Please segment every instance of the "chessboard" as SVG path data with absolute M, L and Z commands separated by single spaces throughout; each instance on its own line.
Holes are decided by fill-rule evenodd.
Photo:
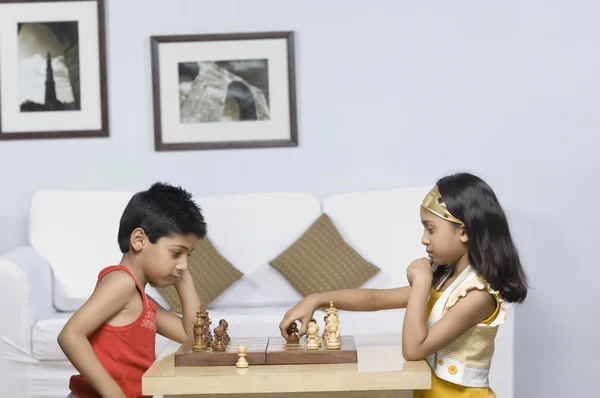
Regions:
M 235 366 L 238 359 L 237 347 L 244 344 L 247 348 L 246 359 L 250 365 L 281 365 L 304 364 L 324 364 L 357 363 L 357 350 L 353 336 L 341 336 L 341 349 L 333 350 L 326 349 L 324 343 L 319 350 L 309 350 L 305 348 L 305 335 L 297 346 L 287 346 L 286 340 L 281 337 L 232 338 L 230 344 L 226 346 L 226 351 L 221 352 L 210 349 L 206 351 L 193 352 L 191 341 L 183 344 L 175 354 L 175 367 L 214 366 Z
M 321 338 L 322 347 L 317 350 L 309 350 L 305 348 L 305 340 L 306 336 L 301 338 L 298 346 L 288 347 L 285 339 L 281 337 L 275 338 L 270 338 L 266 352 L 266 364 L 271 365 L 304 364 L 328 364 L 351 363 L 357 363 L 357 351 L 355 342 L 353 336 L 341 336 L 341 345 L 340 349 L 334 350 L 327 349 Z
M 243 345 L 247 347 L 246 359 L 250 365 L 262 365 L 266 363 L 266 354 L 269 338 L 262 337 L 242 338 L 232 337 L 229 345 L 227 345 L 225 351 L 215 351 L 211 350 L 196 352 L 192 351 L 193 341 L 189 341 L 183 344 L 175 354 L 175 367 L 206 366 L 234 366 L 239 358 L 237 349 L 239 345 Z

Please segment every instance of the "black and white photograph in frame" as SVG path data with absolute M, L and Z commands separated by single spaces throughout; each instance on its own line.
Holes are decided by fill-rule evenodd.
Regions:
M 293 32 L 264 32 L 254 33 L 169 36 L 153 36 L 151 40 L 155 129 L 155 147 L 156 151 L 175 150 L 274 147 L 297 146 L 297 139 Z
M 29 139 L 95 137 L 105 137 L 109 136 L 108 127 L 106 80 L 106 65 L 104 27 L 104 0 L 78 0 L 30 2 L 26 1 L 8 0 L 0 4 L 0 139 Z
M 79 69 L 78 21 L 66 21 L 64 22 L 36 23 L 18 23 L 19 74 L 18 79 L 19 84 L 20 108 L 21 112 L 37 112 L 65 110 L 80 110 Z
M 269 120 L 268 85 L 268 59 L 263 59 L 249 60 L 183 62 L 179 64 L 180 110 L 180 123 L 223 122 L 258 120 Z

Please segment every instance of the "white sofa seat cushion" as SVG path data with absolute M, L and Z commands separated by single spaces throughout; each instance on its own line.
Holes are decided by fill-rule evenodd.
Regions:
M 74 313 L 55 313 L 54 315 L 40 320 L 34 325 L 32 332 L 32 352 L 35 359 L 42 361 L 61 361 L 68 360 L 58 344 L 57 339 L 59 334 L 68 320 Z M 155 351 L 157 355 L 165 348 L 169 340 L 157 334 L 156 347 Z
M 232 337 L 262 337 L 279 336 L 279 325 L 290 306 L 281 307 L 235 308 L 222 308 L 209 310 L 209 315 L 213 323 L 211 327 L 215 328 L 220 319 L 227 319 L 229 326 L 229 332 Z M 396 334 L 401 332 L 404 313 L 404 310 L 389 310 L 391 311 L 368 312 L 355 312 L 339 311 L 342 334 Z M 40 320 L 34 325 L 32 333 L 32 349 L 34 358 L 43 361 L 55 361 L 66 360 L 66 357 L 58 345 L 57 340 L 58 335 L 73 313 L 57 313 L 52 316 Z M 156 354 L 162 351 L 167 341 L 163 336 L 157 336 Z M 325 313 L 319 310 L 315 314 L 315 318 L 318 322 L 322 332 L 324 325 L 323 317 Z
M 32 332 L 32 352 L 35 359 L 48 361 L 65 360 L 66 357 L 60 348 L 57 341 L 58 335 L 72 314 L 73 313 L 57 313 L 50 317 L 39 320 L 34 326 Z

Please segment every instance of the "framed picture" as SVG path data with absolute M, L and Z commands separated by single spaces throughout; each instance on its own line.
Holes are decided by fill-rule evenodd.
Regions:
M 295 84 L 294 33 L 289 31 L 230 34 L 151 36 L 151 46 L 153 77 L 155 147 L 156 151 L 298 146 Z
M 104 19 L 104 0 L 75 0 L 49 1 L 3 0 L 0 6 L 0 139 L 33 139 L 50 138 L 109 137 L 106 83 L 106 69 Z

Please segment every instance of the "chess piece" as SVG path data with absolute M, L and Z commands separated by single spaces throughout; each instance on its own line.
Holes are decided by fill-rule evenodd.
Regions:
M 206 305 L 204 304 L 200 304 L 198 313 L 200 314 L 199 317 L 203 319 L 204 325 L 205 326 L 204 331 L 204 341 L 208 348 L 212 345 L 212 340 L 213 340 L 210 328 L 211 322 L 209 317 L 208 319 L 208 313 L 206 310 Z
M 212 346 L 213 340 L 213 336 L 211 332 L 211 326 L 212 322 L 209 316 L 208 315 L 208 311 L 206 311 L 206 308 L 204 304 L 201 304 L 200 309 L 201 307 L 201 317 L 203 318 L 205 325 L 205 341 L 208 347 Z
M 225 319 L 221 319 L 219 322 L 219 326 L 223 328 L 224 333 L 223 334 L 223 341 L 225 345 L 229 345 L 230 343 L 230 337 L 228 333 L 228 323 Z
M 309 328 L 312 324 L 316 330 L 316 334 L 317 336 L 316 340 L 320 348 L 322 344 L 321 340 L 318 336 L 319 327 L 315 319 L 313 318 L 312 318 L 308 325 Z
M 329 318 L 332 314 L 337 318 L 338 324 L 339 326 L 339 315 L 337 310 L 334 306 L 333 301 L 330 301 L 330 306 L 326 310 L 326 316 L 324 317 L 325 323 L 326 324 L 323 333 L 323 341 L 326 342 L 329 338 L 328 333 L 328 328 L 327 326 L 329 322 Z
M 296 322 L 292 322 L 290 326 L 287 329 L 287 334 L 288 336 L 286 346 L 295 346 L 299 345 L 298 329 L 297 324 Z
M 333 301 L 330 301 L 330 305 L 329 308 L 326 309 L 326 313 L 328 317 L 331 314 L 335 314 L 336 316 L 338 315 L 338 311 L 337 310 L 334 306 Z
M 326 341 L 327 339 L 327 326 L 328 320 L 327 322 L 328 316 L 329 315 L 326 315 L 324 316 L 325 326 L 322 336 L 323 341 Z
M 205 328 L 205 324 L 199 311 L 197 314 L 197 319 L 194 325 L 193 333 L 194 341 L 192 348 L 194 352 L 204 351 L 208 348 L 204 339 Z
M 306 349 L 309 350 L 318 350 L 320 347 L 318 335 L 318 325 L 315 323 L 309 323 L 308 329 L 308 333 L 306 339 Z
M 332 350 L 337 350 L 341 348 L 341 344 L 340 331 L 339 321 L 336 314 L 332 313 L 328 317 L 328 321 L 326 326 L 327 332 L 327 340 L 325 340 L 325 345 L 327 349 Z
M 222 327 L 220 326 L 219 326 L 214 329 L 214 340 L 212 344 L 212 347 L 213 351 L 225 351 L 226 347 L 223 340 L 224 331 Z
M 246 346 L 242 345 L 238 345 L 238 355 L 239 359 L 236 363 L 236 367 L 239 368 L 248 368 L 249 364 L 245 358 L 246 354 Z

